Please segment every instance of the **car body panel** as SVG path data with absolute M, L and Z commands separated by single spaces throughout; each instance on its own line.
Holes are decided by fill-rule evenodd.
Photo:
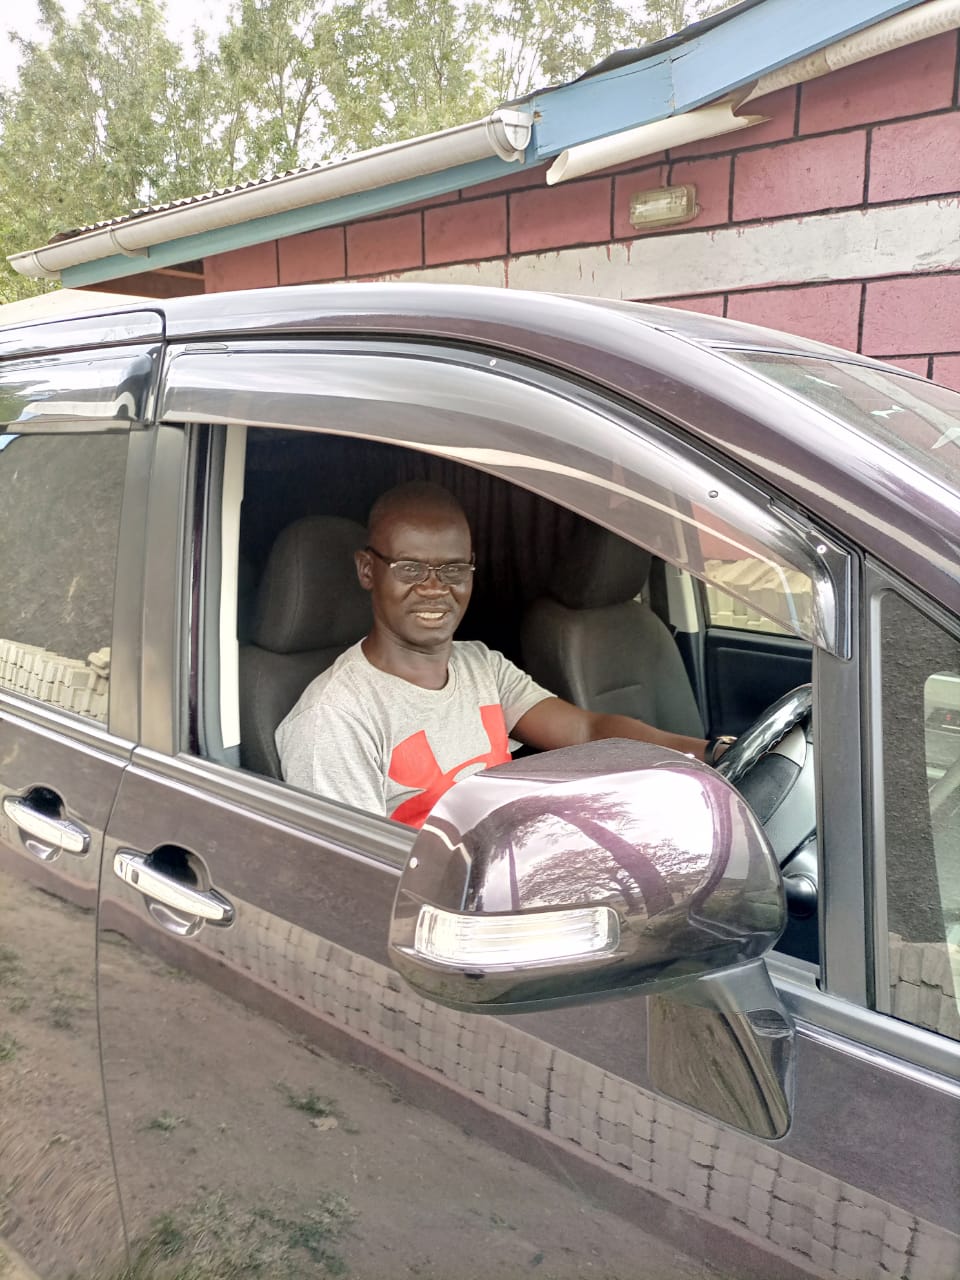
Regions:
M 0 818 L 2 874 L 79 907 L 86 981 L 92 983 L 95 931 L 91 909 L 99 894 L 99 1027 L 82 1042 L 91 1080 L 105 1088 L 117 1182 L 100 1117 L 97 1141 L 63 1175 L 101 1179 L 101 1256 L 118 1247 L 118 1188 L 136 1250 L 162 1215 L 196 1228 L 195 1205 L 217 1194 L 245 1215 L 310 1212 L 306 1191 L 330 1175 L 319 1141 L 347 1141 L 343 1114 L 311 1112 L 312 1056 L 326 1051 L 375 1071 L 489 1141 L 562 1173 L 581 1195 L 658 1229 L 738 1276 L 825 1274 L 951 1280 L 960 1270 L 960 1045 L 872 1010 L 877 977 L 871 904 L 878 858 L 871 815 L 876 783 L 868 669 L 874 638 L 860 608 L 869 561 L 904 581 L 922 607 L 955 625 L 960 599 L 960 497 L 892 452 L 734 362 L 727 352 L 744 348 L 837 357 L 832 347 L 685 314 L 497 291 L 415 286 L 329 286 L 178 300 L 91 323 L 0 331 L 0 355 L 150 339 L 163 327 L 169 350 L 157 422 L 132 432 L 114 627 L 118 656 L 110 735 L 0 695 L 0 792 L 18 796 L 39 785 L 55 790 L 93 838 L 81 885 L 27 852 L 6 818 Z M 819 775 L 821 968 L 775 954 L 770 967 L 779 996 L 796 1022 L 792 1126 L 780 1141 L 763 1141 L 658 1093 L 654 1081 L 682 1095 L 683 1051 L 711 1041 L 710 1025 L 669 1038 L 661 999 L 636 996 L 502 1018 L 455 1011 L 419 998 L 390 969 L 386 940 L 398 877 L 413 843 L 412 832 L 201 756 L 206 596 L 217 576 L 208 534 L 219 514 L 214 423 L 269 422 L 309 431 L 326 424 L 215 411 L 216 379 L 192 385 L 172 370 L 218 356 L 283 345 L 292 366 L 349 343 L 367 346 L 371 362 L 415 349 L 427 372 L 457 352 L 474 364 L 516 361 L 559 413 L 580 400 L 609 404 L 611 424 L 635 416 L 638 438 L 653 422 L 680 456 L 727 469 L 767 500 L 770 523 L 829 540 L 842 564 L 846 643 L 813 647 L 817 757 L 832 761 Z M 225 928 L 159 909 L 114 869 L 126 850 L 225 898 L 235 915 Z M 71 1257 L 64 1220 L 54 1220 L 47 1253 L 33 1227 L 11 1241 L 53 1279 L 90 1264 L 87 1242 Z M 707 679 L 798 648 L 798 642 L 750 635 L 724 656 L 721 630 L 706 636 Z M 466 457 L 467 437 L 429 440 L 397 428 L 397 442 L 447 458 Z M 600 428 L 576 444 L 603 475 L 621 457 Z M 422 1182 L 420 1229 L 440 1212 L 443 1185 Z M 545 468 L 536 491 L 570 505 L 570 492 Z M 536 457 L 538 446 L 505 415 L 502 436 Z M 418 1153 L 402 1107 L 390 1142 Z M 225 996 L 219 1040 L 208 1033 L 217 1007 L 199 988 Z M 729 1041 L 720 1040 L 713 1075 L 724 1093 Z M 702 1021 L 696 1001 L 680 1002 L 685 1020 Z M 50 1109 L 50 1134 L 65 1126 Z M 524 485 L 522 467 L 502 473 Z

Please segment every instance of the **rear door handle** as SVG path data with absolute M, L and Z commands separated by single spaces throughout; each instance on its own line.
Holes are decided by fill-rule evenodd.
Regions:
M 29 850 L 44 861 L 51 861 L 64 852 L 79 857 L 85 856 L 90 849 L 90 833 L 77 823 L 36 809 L 27 799 L 8 795 L 3 801 L 3 811 L 27 838 L 23 841 Z
M 131 850 L 120 850 L 115 854 L 113 867 L 116 875 L 147 898 L 160 903 L 174 911 L 212 925 L 227 926 L 233 922 L 236 913 L 229 900 L 215 890 L 197 890 L 150 865 L 148 856 Z

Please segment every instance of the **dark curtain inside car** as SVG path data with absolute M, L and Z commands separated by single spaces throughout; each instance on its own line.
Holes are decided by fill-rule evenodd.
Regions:
M 459 633 L 460 638 L 479 639 L 519 662 L 519 629 L 523 611 L 544 592 L 557 559 L 575 533 L 580 518 L 559 506 L 486 473 L 426 453 L 373 442 L 318 435 L 257 429 L 250 431 L 241 534 L 242 565 L 251 582 L 259 576 L 274 539 L 285 526 L 306 515 L 325 514 L 345 516 L 365 523 L 374 500 L 393 485 L 412 480 L 428 480 L 444 485 L 456 495 L 464 507 L 472 529 L 477 566 L 473 598 Z

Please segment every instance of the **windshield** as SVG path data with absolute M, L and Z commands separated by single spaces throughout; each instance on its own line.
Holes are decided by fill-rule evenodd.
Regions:
M 728 351 L 731 358 L 783 386 L 899 453 L 921 470 L 933 474 L 955 489 L 960 488 L 960 393 L 926 381 L 877 366 L 828 359 L 749 351 Z

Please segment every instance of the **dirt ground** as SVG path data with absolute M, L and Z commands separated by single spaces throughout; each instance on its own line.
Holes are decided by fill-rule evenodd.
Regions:
M 47 1280 L 313 1280 L 332 1275 L 361 1280 L 502 1280 L 527 1275 L 543 1280 L 715 1280 L 718 1274 L 587 1201 L 581 1192 L 500 1152 L 458 1127 L 414 1106 L 378 1075 L 318 1054 L 271 1022 L 111 936 L 101 946 L 101 1005 L 110 1118 L 134 1262 L 124 1266 L 103 1113 L 92 972 L 91 915 L 0 874 L 0 1233 Z

